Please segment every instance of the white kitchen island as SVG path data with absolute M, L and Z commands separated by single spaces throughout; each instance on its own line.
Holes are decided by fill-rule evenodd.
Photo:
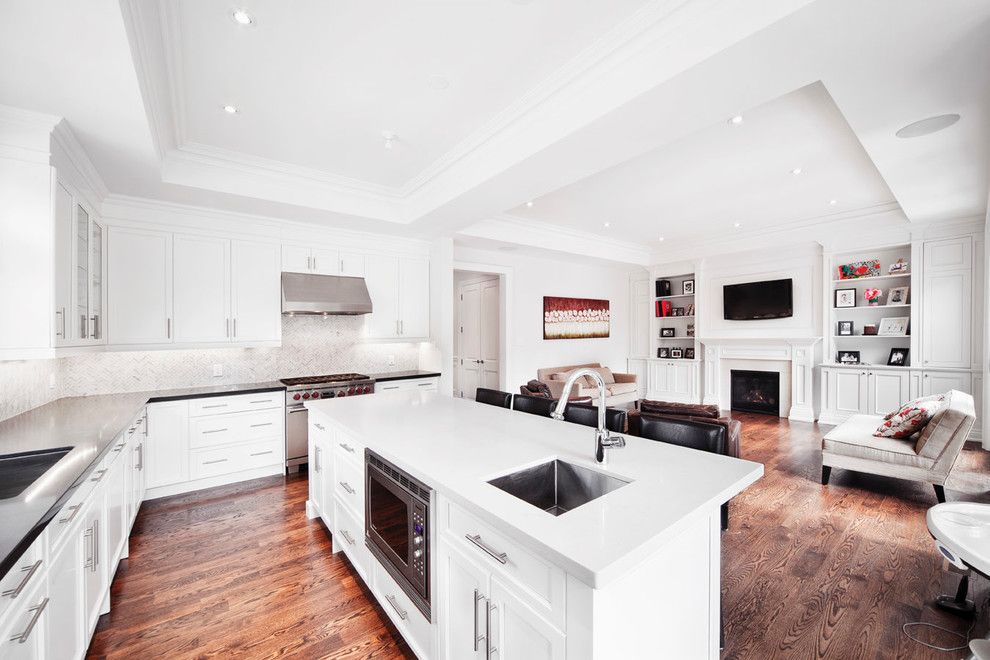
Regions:
M 530 658 L 566 659 L 643 658 L 717 658 L 719 654 L 720 541 L 719 506 L 758 479 L 764 471 L 760 464 L 628 436 L 626 448 L 610 449 L 605 467 L 594 464 L 594 429 L 427 392 L 398 392 L 310 403 L 310 495 L 306 515 L 323 518 L 332 533 L 334 552 L 343 550 L 414 651 L 422 658 Z M 426 619 L 364 545 L 364 450 L 368 448 L 433 489 L 428 539 L 431 577 L 431 618 Z M 557 517 L 487 483 L 493 478 L 557 459 L 616 476 L 629 483 Z

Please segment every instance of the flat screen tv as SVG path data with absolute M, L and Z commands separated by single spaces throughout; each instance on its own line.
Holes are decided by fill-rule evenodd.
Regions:
M 751 282 L 723 286 L 723 302 L 724 320 L 757 320 L 787 318 L 793 316 L 792 279 L 781 279 L 769 281 Z

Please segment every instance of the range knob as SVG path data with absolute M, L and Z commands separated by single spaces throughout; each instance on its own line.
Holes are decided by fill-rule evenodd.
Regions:
M 348 390 L 348 394 L 352 396 L 355 392 L 355 388 L 354 387 L 350 387 Z
M 346 396 L 347 392 L 345 390 L 341 390 L 337 392 L 336 396 L 338 397 L 342 397 Z
M 310 398 L 310 394 L 309 392 L 305 392 L 302 396 L 303 399 L 308 399 Z
M 414 545 L 421 545 L 423 541 L 423 537 L 418 535 L 413 538 Z
M 417 559 L 423 556 L 423 549 L 418 549 L 414 550 L 413 555 L 414 559 Z
M 295 393 L 292 398 L 297 401 L 301 399 L 301 395 L 299 393 Z
M 315 390 L 312 394 L 312 398 L 317 399 L 321 397 L 320 392 L 316 391 Z
M 363 388 L 363 392 L 366 394 L 371 393 L 372 390 L 370 386 L 366 386 Z
M 422 535 L 424 531 L 424 528 L 422 524 L 418 522 L 414 524 L 414 532 L 418 535 Z

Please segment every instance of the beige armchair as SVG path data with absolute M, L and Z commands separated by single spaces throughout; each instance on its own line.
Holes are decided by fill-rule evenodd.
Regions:
M 824 436 L 822 443 L 822 484 L 827 485 L 832 467 L 932 483 L 940 503 L 945 501 L 944 484 L 975 422 L 975 410 L 973 396 L 953 389 L 946 396 L 946 404 L 932 419 L 916 440 L 875 437 L 873 433 L 881 424 L 883 416 L 854 415 Z
M 564 395 L 563 389 L 570 372 L 576 369 L 585 367 L 599 370 L 605 380 L 607 391 L 606 404 L 611 405 L 619 403 L 636 401 L 639 397 L 636 374 L 616 373 L 607 368 L 602 367 L 599 363 L 581 364 L 537 369 L 537 380 L 545 384 L 549 388 L 553 398 L 558 399 Z M 596 402 L 600 392 L 589 377 L 584 383 L 580 380 L 574 384 L 569 394 L 569 398 L 582 397 L 589 397 Z

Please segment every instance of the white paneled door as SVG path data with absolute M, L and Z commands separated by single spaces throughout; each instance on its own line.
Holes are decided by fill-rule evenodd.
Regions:
M 473 399 L 478 386 L 498 390 L 500 379 L 499 348 L 500 305 L 499 284 L 498 279 L 463 285 L 459 288 L 458 299 L 460 324 L 459 331 L 459 354 L 461 359 L 459 379 L 459 387 L 464 397 Z
M 924 248 L 922 352 L 924 367 L 970 368 L 971 364 L 972 330 L 972 292 L 973 282 L 972 259 L 972 240 L 968 238 L 952 239 L 926 242 Z
M 278 340 L 281 336 L 281 303 L 279 269 L 279 245 L 236 240 L 231 242 L 231 333 L 233 341 L 261 341 Z
M 231 332 L 229 313 L 229 243 L 227 239 L 176 234 L 173 238 L 173 336 L 175 343 L 222 342 L 229 341 Z
M 108 313 L 109 319 L 109 340 L 111 344 L 159 344 L 172 342 L 172 237 L 170 233 L 139 229 L 112 227 L 109 233 L 108 262 L 109 297 Z

